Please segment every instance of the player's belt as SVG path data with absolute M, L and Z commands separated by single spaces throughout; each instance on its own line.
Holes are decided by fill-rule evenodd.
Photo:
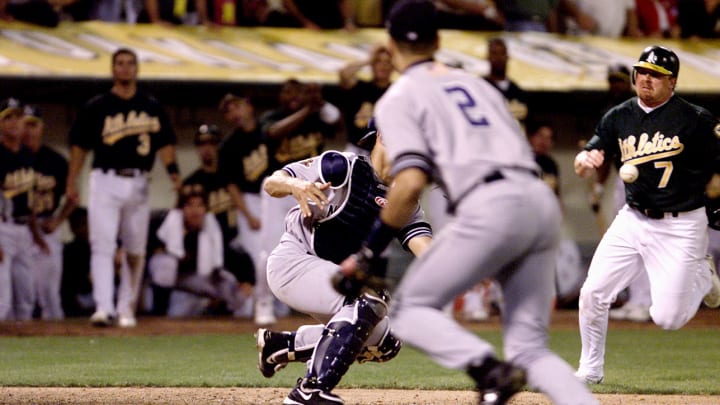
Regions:
M 102 173 L 111 174 L 122 177 L 136 177 L 145 176 L 146 172 L 140 169 L 134 168 L 115 169 L 109 168 L 101 168 Z
M 472 186 L 468 187 L 465 191 L 461 193 L 455 201 L 448 201 L 446 212 L 451 215 L 454 214 L 456 208 L 463 199 L 477 187 L 486 184 L 505 179 L 508 178 L 502 172 L 502 170 L 517 171 L 527 174 L 540 179 L 540 173 L 532 169 L 519 166 L 507 166 L 498 168 L 492 171 L 484 177 L 475 182 Z
M 646 208 L 645 209 L 639 208 L 634 208 L 639 212 L 645 216 L 652 219 L 662 219 L 669 215 L 673 217 L 678 217 L 680 211 L 670 211 L 668 212 L 656 209 L 652 209 Z

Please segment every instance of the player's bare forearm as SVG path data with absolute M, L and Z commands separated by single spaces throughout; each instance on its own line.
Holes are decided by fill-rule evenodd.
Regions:
M 86 150 L 78 146 L 72 145 L 70 151 L 70 157 L 68 165 L 68 172 L 66 184 L 66 197 L 72 200 L 76 203 L 78 203 L 77 178 L 84 164 L 87 152 Z
M 601 150 L 594 149 L 589 151 L 584 150 L 577 154 L 574 161 L 574 170 L 577 175 L 583 178 L 589 177 L 591 175 L 604 164 L 604 152 Z
M 157 153 L 161 161 L 167 169 L 168 175 L 172 181 L 174 190 L 179 190 L 181 185 L 180 175 L 177 163 L 176 149 L 174 144 L 169 144 L 160 148 Z
M 285 172 L 281 170 L 276 170 L 272 175 L 267 177 L 263 182 L 263 190 L 273 197 L 278 198 L 286 197 L 292 193 L 292 189 L 288 182 L 291 177 Z
M 37 218 L 34 212 L 30 216 L 30 220 L 28 224 L 33 240 L 33 241 L 39 248 L 44 254 L 49 254 L 49 249 L 47 244 L 41 234 L 38 223 Z
M 247 218 L 250 214 L 246 205 L 243 193 L 240 189 L 236 184 L 229 184 L 227 188 L 236 209 Z
M 244 196 L 244 194 L 236 184 L 230 183 L 227 188 L 232 200 L 235 207 L 246 219 L 250 228 L 254 230 L 260 229 L 261 226 L 260 219 L 254 216 L 247 206 Z
M 281 120 L 276 122 L 269 127 L 267 133 L 268 136 L 273 139 L 281 139 L 287 136 L 296 130 L 302 124 L 312 111 L 311 106 L 307 105 Z
M 61 223 L 66 220 L 75 208 L 79 205 L 77 201 L 66 197 L 63 204 L 60 209 L 49 220 L 42 223 L 40 225 L 42 229 L 45 233 L 50 233 L 54 232 Z
M 357 82 L 357 73 L 365 66 L 369 64 L 369 60 L 359 60 L 355 61 L 352 61 L 345 65 L 339 72 L 339 83 L 341 88 L 345 89 L 349 89 L 353 87 Z
M 428 236 L 419 236 L 411 239 L 408 243 L 408 249 L 412 252 L 414 256 L 418 257 L 428 249 L 432 241 L 432 238 Z
M 279 198 L 291 195 L 295 198 L 299 205 L 304 216 L 308 218 L 311 214 L 309 203 L 311 202 L 321 207 L 329 202 L 324 192 L 330 187 L 330 183 L 313 182 L 306 180 L 293 177 L 282 170 L 278 170 L 266 179 L 263 184 L 263 189 L 269 194 L 274 197 Z
M 395 177 L 387 196 L 388 203 L 381 212 L 380 218 L 386 224 L 394 228 L 399 229 L 403 227 L 409 220 L 414 212 L 420 197 L 428 181 L 427 175 L 419 169 L 415 168 L 408 168 L 398 173 Z
M 175 145 L 169 144 L 158 149 L 158 155 L 160 158 L 162 163 L 166 166 L 177 162 Z

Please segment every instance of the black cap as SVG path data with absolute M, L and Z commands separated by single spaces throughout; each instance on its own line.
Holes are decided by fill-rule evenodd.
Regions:
M 22 113 L 22 106 L 21 102 L 17 99 L 13 97 L 2 100 L 0 103 L 0 119 L 11 112 L 17 112 Z
M 630 81 L 630 69 L 626 66 L 622 64 L 616 64 L 608 67 L 608 74 L 607 79 L 610 80 L 616 80 L 614 79 L 625 81 Z
M 219 129 L 216 125 L 210 124 L 203 124 L 199 126 L 199 127 L 195 135 L 194 141 L 195 145 L 207 143 L 212 143 L 219 144 L 221 140 L 222 135 Z
M 416 43 L 430 43 L 436 40 L 438 36 L 437 15 L 437 9 L 431 1 L 427 0 L 401 0 L 394 5 L 391 10 L 387 19 L 386 26 L 391 37 L 396 40 L 401 42 Z
M 375 123 L 375 119 L 371 118 L 368 122 L 367 128 L 368 132 L 361 138 L 357 141 L 357 145 L 368 150 L 373 150 L 374 146 L 377 139 L 377 129 Z
M 42 121 L 42 115 L 38 107 L 33 105 L 26 105 L 23 109 L 23 119 L 27 121 Z

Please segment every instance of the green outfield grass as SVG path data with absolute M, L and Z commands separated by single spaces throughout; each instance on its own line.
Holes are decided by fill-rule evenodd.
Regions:
M 303 373 L 304 366 L 294 363 L 271 379 L 264 379 L 255 368 L 257 355 L 252 334 L 234 335 L 155 336 L 130 337 L 0 337 L 0 386 L 202 386 L 225 387 L 236 386 L 257 387 L 272 386 L 291 387 Z M 603 385 L 592 387 L 595 392 L 605 393 L 676 394 L 720 395 L 720 331 L 714 330 L 683 330 L 672 332 L 657 330 L 611 330 L 608 339 L 608 354 L 606 360 L 606 379 Z M 450 389 L 469 389 L 472 382 L 461 372 L 443 369 L 418 352 L 406 347 L 394 361 L 384 364 L 353 365 L 340 387 L 352 387 Z M 573 366 L 577 363 L 580 345 L 578 331 L 556 331 L 551 334 L 551 347 Z M 498 347 L 500 340 L 499 332 L 482 332 L 482 336 Z

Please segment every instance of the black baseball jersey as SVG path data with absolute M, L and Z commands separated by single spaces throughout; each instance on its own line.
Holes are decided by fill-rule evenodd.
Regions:
M 227 182 L 217 173 L 208 172 L 198 169 L 186 178 L 182 184 L 201 184 L 208 194 L 208 210 L 215 215 L 221 227 L 224 241 L 228 242 L 236 237 L 238 231 L 236 214 L 232 200 L 227 188 Z
M 48 146 L 42 145 L 35 155 L 33 164 L 36 180 L 36 187 L 34 197 L 34 202 L 35 212 L 38 217 L 51 216 L 55 212 L 59 205 L 60 200 L 65 191 L 68 168 L 68 164 L 66 158 Z
M 35 173 L 32 165 L 33 161 L 33 157 L 29 150 L 23 146 L 16 152 L 9 150 L 0 142 L 0 179 L 2 179 L 0 186 L 5 200 L 11 202 L 12 208 L 12 212 L 2 212 L 16 218 L 29 218 L 31 211 L 30 203 L 34 194 L 35 180 Z
M 348 141 L 354 144 L 368 132 L 367 126 L 369 120 L 359 119 L 364 116 L 371 116 L 376 102 L 384 93 L 388 87 L 378 87 L 375 83 L 366 81 L 359 80 L 355 85 L 347 91 L 343 107 L 346 123 Z
M 516 83 L 509 79 L 502 84 L 489 79 L 490 78 L 485 77 L 484 79 L 499 91 L 502 93 L 506 100 L 517 100 L 521 102 L 526 103 L 526 97 L 525 93 Z
M 257 194 L 261 193 L 261 186 L 264 178 L 280 167 L 270 155 L 266 142 L 259 127 L 251 132 L 245 132 L 238 128 L 221 144 L 219 152 L 219 172 L 226 182 L 235 184 L 242 192 Z
M 114 169 L 123 169 L 132 168 L 148 171 L 152 168 L 155 158 L 155 152 L 164 146 L 176 143 L 176 137 L 167 115 L 157 100 L 151 96 L 138 91 L 132 98 L 125 100 L 110 92 L 99 95 L 89 101 L 80 112 L 70 131 L 70 144 L 94 152 L 93 168 Z
M 715 162 L 720 154 L 720 122 L 704 108 L 692 104 L 677 96 L 672 96 L 667 103 L 648 113 L 640 108 L 636 96 L 612 109 L 601 119 L 592 138 L 585 146 L 585 150 L 600 149 L 605 151 L 605 159 L 614 159 L 618 167 L 624 164 L 633 164 L 639 169 L 639 176 L 636 181 L 625 185 L 627 203 L 631 206 L 666 211 L 687 211 L 704 206 L 704 191 L 713 171 Z
M 323 150 L 325 137 L 332 137 L 333 131 L 333 126 L 322 121 L 318 113 L 314 113 L 309 116 L 293 133 L 280 140 L 268 139 L 268 146 L 273 158 L 281 165 L 284 165 L 291 162 L 305 159 L 316 156 Z M 273 124 L 289 116 L 292 113 L 282 110 L 277 110 L 266 113 L 261 119 L 261 126 L 263 133 L 267 133 L 268 128 Z

